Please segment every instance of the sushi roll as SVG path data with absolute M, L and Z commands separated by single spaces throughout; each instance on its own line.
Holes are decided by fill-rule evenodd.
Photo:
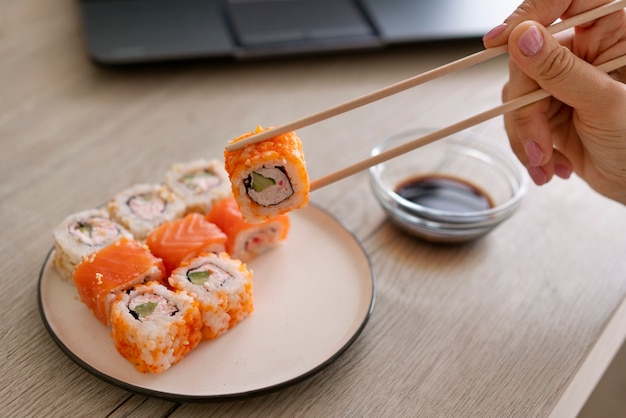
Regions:
M 288 214 L 281 214 L 261 223 L 251 224 L 244 221 L 239 208 L 234 198 L 230 197 L 221 200 L 216 203 L 206 217 L 208 221 L 216 224 L 227 235 L 226 251 L 232 258 L 239 259 L 246 263 L 281 244 L 287 237 L 290 225 Z
M 202 320 L 198 302 L 184 292 L 175 292 L 156 282 L 152 282 L 144 285 L 140 285 L 119 295 L 111 308 L 111 334 L 118 352 L 142 373 L 162 373 L 179 361 L 202 341 Z
M 149 232 L 164 222 L 173 220 L 182 216 L 185 211 L 185 205 L 182 200 L 163 185 L 157 184 L 138 184 L 120 192 L 107 205 L 112 218 L 127 228 L 137 240 L 144 240 Z
M 207 160 L 205 159 L 200 159 L 186 163 L 173 164 L 166 174 L 166 183 L 173 191 L 177 195 L 183 200 L 186 206 L 185 214 L 195 212 L 206 214 L 216 200 L 218 200 L 231 194 L 229 178 L 224 168 L 224 163 L 216 159 Z
M 231 181 L 232 192 L 239 206 L 244 219 L 247 223 L 260 223 L 278 215 L 303 207 L 308 203 L 310 186 L 300 139 L 293 131 L 288 133 L 232 151 L 224 150 L 225 166 Z M 247 133 L 230 142 L 233 143 L 264 130 L 258 126 L 256 131 Z
M 54 243 L 53 265 L 64 280 L 71 281 L 76 266 L 82 262 L 84 258 L 96 251 L 116 241 L 122 237 L 132 237 L 131 233 L 120 224 L 111 219 L 107 211 L 102 209 L 90 209 L 66 217 L 55 229 L 53 233 Z
M 95 252 L 83 260 L 76 268 L 73 275 L 73 280 L 81 300 L 93 313 L 97 319 L 105 325 L 110 325 L 110 307 L 118 294 L 131 288 L 136 285 L 150 281 L 159 281 L 166 284 L 165 270 L 162 261 L 151 254 L 145 246 L 132 239 L 124 237 L 117 241 Z
M 217 338 L 249 316 L 253 309 L 253 291 L 252 272 L 239 260 L 231 259 L 226 253 L 201 255 L 185 263 L 174 271 L 169 279 L 169 283 L 173 288 L 187 292 L 199 301 L 203 320 L 203 337 L 209 340 Z
M 207 221 L 203 215 L 196 213 L 190 213 L 183 218 L 164 223 L 148 234 L 146 243 L 152 253 L 162 259 L 167 273 L 168 274 L 180 265 L 184 260 L 195 257 L 202 253 L 209 252 L 219 253 L 225 251 L 227 237 L 225 233 L 214 224 Z

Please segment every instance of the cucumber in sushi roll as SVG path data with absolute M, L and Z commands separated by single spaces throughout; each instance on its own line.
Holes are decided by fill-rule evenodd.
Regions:
M 123 237 L 117 241 L 95 252 L 81 262 L 76 268 L 73 275 L 73 281 L 81 301 L 91 310 L 97 319 L 105 325 L 110 325 L 110 313 L 111 305 L 118 294 L 131 288 L 136 285 L 150 281 L 162 281 L 165 285 L 167 281 L 162 260 L 154 256 L 145 246 L 134 240 Z
M 111 219 L 107 211 L 100 209 L 91 209 L 67 216 L 55 229 L 53 233 L 54 245 L 53 264 L 64 280 L 72 280 L 72 276 L 75 269 L 85 258 L 94 252 L 118 240 L 122 237 L 132 237 L 131 233 L 120 224 Z
M 185 205 L 181 198 L 176 195 L 163 185 L 157 184 L 139 184 L 128 188 L 119 193 L 109 202 L 108 207 L 111 217 L 127 228 L 137 240 L 144 240 L 148 233 L 163 223 L 181 217 L 185 211 Z
M 289 132 L 258 143 L 254 143 L 233 151 L 225 150 L 225 166 L 231 181 L 232 191 L 241 211 L 244 220 L 249 223 L 260 223 L 284 213 L 304 207 L 308 204 L 310 184 L 306 167 L 301 140 L 294 132 Z M 231 144 L 252 135 L 264 131 L 259 127 L 254 131 L 243 135 L 233 140 Z
M 216 254 L 211 253 L 197 257 L 185 263 L 174 271 L 169 279 L 169 283 L 173 288 L 187 292 L 199 301 L 203 320 L 203 338 L 210 340 L 218 337 L 250 315 L 253 310 L 252 273 L 240 260 L 232 259 L 226 253 Z
M 204 214 L 208 212 L 212 206 L 214 202 L 231 194 L 229 178 L 222 162 L 216 159 L 207 160 L 205 159 L 200 159 L 185 163 L 173 164 L 166 174 L 166 183 L 173 191 L 177 195 L 182 199 L 186 206 L 185 214 L 196 212 Z
M 150 282 L 120 294 L 111 309 L 111 332 L 116 348 L 121 355 L 134 365 L 137 370 L 144 373 L 162 373 L 179 361 L 199 344 L 202 339 L 202 321 L 197 301 L 184 292 L 175 292 L 156 282 Z

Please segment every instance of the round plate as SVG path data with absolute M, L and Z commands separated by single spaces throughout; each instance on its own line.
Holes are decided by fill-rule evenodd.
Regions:
M 38 298 L 42 319 L 55 342 L 75 362 L 96 376 L 130 391 L 177 401 L 230 399 L 256 395 L 279 389 L 307 378 L 320 371 L 343 353 L 360 334 L 372 311 L 375 298 L 375 282 L 369 259 L 358 240 L 332 216 L 317 206 L 311 205 L 290 214 L 291 226 L 288 239 L 280 246 L 248 263 L 254 274 L 255 309 L 252 315 L 216 340 L 204 341 L 183 359 L 162 374 L 144 374 L 139 372 L 116 351 L 109 329 L 101 324 L 81 302 L 72 283 L 62 280 L 52 265 L 49 253 L 40 273 Z

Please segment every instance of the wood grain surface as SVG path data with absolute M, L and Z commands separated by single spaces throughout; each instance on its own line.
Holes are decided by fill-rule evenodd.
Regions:
M 360 173 L 315 192 L 311 199 L 345 223 L 364 244 L 377 277 L 376 307 L 366 329 L 344 355 L 314 377 L 281 391 L 249 399 L 218 403 L 177 403 L 133 394 L 103 381 L 79 367 L 58 348 L 45 329 L 37 308 L 38 273 L 52 244 L 52 230 L 68 214 L 99 205 L 124 188 L 136 183 L 160 181 L 170 164 L 200 157 L 220 157 L 227 141 L 260 125 L 279 125 L 361 95 L 480 50 L 480 43 L 467 42 L 397 48 L 381 51 L 245 62 L 203 61 L 118 68 L 96 67 L 85 55 L 76 2 L 68 1 L 0 0 L 0 260 L 3 264 L 1 303 L 0 415 L 12 417 L 33 416 L 121 417 L 126 416 L 323 416 L 530 417 L 575 415 L 626 335 L 623 310 L 619 309 L 626 293 L 626 219 L 624 207 L 597 195 L 578 179 L 558 180 L 541 188 L 531 188 L 518 214 L 483 239 L 466 245 L 432 245 L 407 236 L 389 223 L 371 193 L 366 173 Z M 383 138 L 407 129 L 445 126 L 500 103 L 500 89 L 506 79 L 506 56 L 442 78 L 301 130 L 310 175 L 314 179 L 359 161 Z M 500 119 L 474 127 L 473 131 L 507 142 Z

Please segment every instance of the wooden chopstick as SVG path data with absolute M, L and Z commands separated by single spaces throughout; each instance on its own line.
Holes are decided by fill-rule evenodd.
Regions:
M 441 139 L 505 113 L 510 112 L 543 99 L 550 97 L 549 93 L 542 89 L 538 89 L 528 94 L 502 104 L 484 112 L 475 115 L 469 118 L 418 138 L 397 147 L 364 160 L 343 169 L 311 182 L 310 187 L 311 191 L 315 190 L 352 175 L 373 166 L 403 154 Z M 608 73 L 616 70 L 626 65 L 626 55 L 597 66 L 598 69 Z
M 280 126 L 267 130 L 230 144 L 225 147 L 227 151 L 233 151 L 254 143 L 262 141 L 284 133 L 296 130 L 330 118 L 395 94 L 459 70 L 465 69 L 496 57 L 507 52 L 507 46 L 503 45 L 499 47 L 489 48 L 423 73 L 404 80 L 357 98 Z M 615 1 L 551 25 L 548 29 L 552 34 L 589 22 L 626 7 L 626 0 L 617 0 Z

